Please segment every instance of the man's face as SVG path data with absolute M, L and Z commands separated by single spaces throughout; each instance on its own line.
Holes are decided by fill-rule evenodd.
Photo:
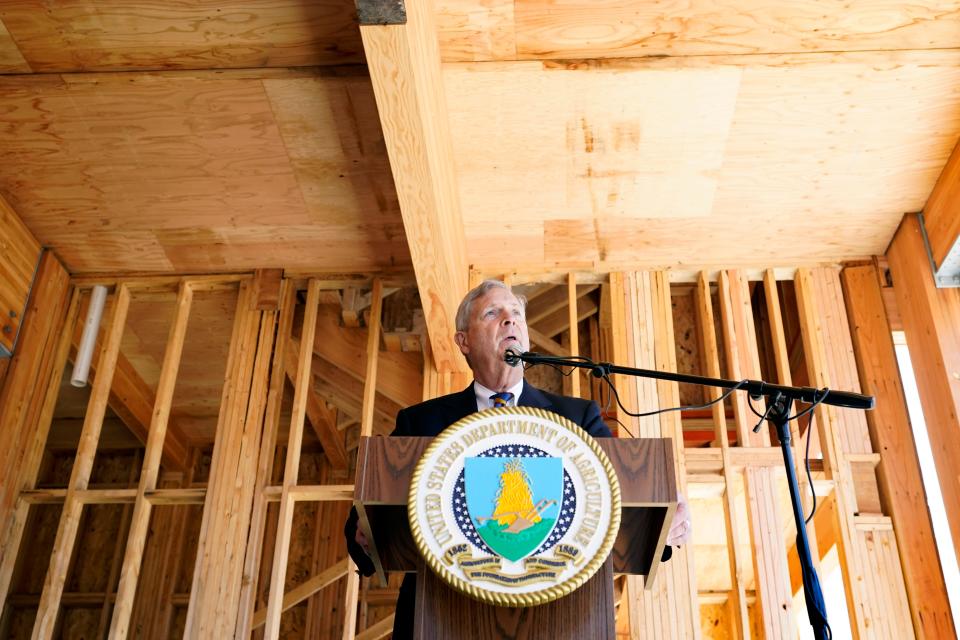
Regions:
M 457 343 L 477 377 L 483 384 L 483 378 L 495 376 L 509 367 L 503 360 L 504 353 L 509 348 L 522 352 L 529 351 L 529 339 L 523 307 L 513 294 L 503 288 L 492 288 L 473 302 L 467 330 L 458 332 L 455 337 Z

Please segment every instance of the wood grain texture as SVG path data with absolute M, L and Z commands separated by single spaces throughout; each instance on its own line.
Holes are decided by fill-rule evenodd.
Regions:
M 37 0 L 16 0 L 4 4 L 3 21 L 33 72 L 109 71 L 143 69 L 237 68 L 337 64 L 363 61 L 363 56 L 353 3 L 329 0 L 304 4 L 291 0 L 258 0 L 252 3 L 233 0 L 206 0 L 202 2 L 131 2 L 127 0 L 110 0 L 89 6 L 67 4 L 49 5 Z
M 944 504 L 955 546 L 960 540 L 960 476 L 954 470 L 960 470 L 960 451 L 952 444 L 960 427 L 960 358 L 960 289 L 936 289 L 920 235 L 919 222 L 915 215 L 907 215 L 904 220 L 887 254 L 912 364 L 924 413 L 924 420 L 929 433 L 934 460 L 941 483 Z
M 129 290 L 121 285 L 114 293 L 106 325 L 106 335 L 98 360 L 100 375 L 94 382 L 87 411 L 58 526 L 56 538 L 50 560 L 32 633 L 34 640 L 52 638 L 54 634 L 60 603 L 76 541 L 84 503 L 77 496 L 77 492 L 87 490 L 111 386 L 111 382 L 123 332 L 130 298 Z
M 613 65 L 528 63 L 448 64 L 444 71 L 470 263 L 481 269 L 503 263 L 503 246 L 508 243 L 519 260 L 552 265 L 586 264 L 605 271 L 674 264 L 724 266 L 821 263 L 869 256 L 884 251 L 903 212 L 922 208 L 960 132 L 955 86 L 960 86 L 957 55 L 910 52 L 879 66 L 872 57 L 753 58 L 749 65 L 642 60 Z M 496 127 L 487 126 L 490 112 L 497 113 Z M 770 211 L 778 211 L 777 225 L 770 224 Z
M 525 608 L 494 607 L 460 594 L 452 589 L 423 564 L 419 565 L 417 581 L 417 612 L 414 631 L 415 638 L 458 638 L 473 640 L 495 637 L 505 637 L 529 640 L 546 640 L 564 637 L 591 638 L 611 640 L 615 639 L 612 562 L 608 561 L 581 588 L 566 597 L 544 605 Z
M 393 174 L 436 367 L 441 372 L 466 370 L 465 362 L 453 341 L 455 312 L 461 296 L 466 290 L 468 266 L 449 119 L 432 4 L 412 2 L 408 7 L 408 22 L 401 26 L 361 26 L 361 32 Z
M 896 357 L 875 266 L 846 267 L 842 273 L 845 296 L 863 392 L 877 397 L 876 409 L 867 413 L 871 438 L 881 457 L 878 473 L 885 514 L 889 514 L 893 524 L 914 630 L 918 638 L 938 638 L 956 635 L 940 564 L 922 560 L 936 557 L 937 551 L 909 417 L 907 411 Z
M 32 72 L 30 68 L 2 20 L 2 16 L 0 16 L 0 73 L 27 73 Z
M 68 306 L 68 275 L 52 254 L 47 254 L 41 262 L 34 298 L 24 320 L 23 333 L 23 351 L 13 357 L 0 391 L 0 471 L 5 480 L 0 487 L 0 522 L 4 523 L 0 531 L 0 599 L 6 600 L 14 570 L 28 511 L 25 503 L 17 504 L 17 495 L 23 489 L 34 488 L 38 476 L 69 345 L 64 327 L 70 327 L 76 320 L 78 312 L 78 295 L 72 295 Z
M 29 294 L 37 269 L 41 251 L 40 245 L 9 204 L 0 195 L 0 346 L 8 354 L 13 352 L 26 309 Z
M 21 173 L 0 175 L 0 189 L 40 241 L 53 245 L 72 272 L 204 272 L 274 267 L 359 271 L 410 264 L 402 225 L 375 116 L 375 106 L 368 82 L 363 78 L 317 75 L 265 82 L 258 77 L 229 79 L 213 76 L 160 78 L 139 74 L 126 83 L 99 82 L 97 78 L 67 82 L 55 77 L 39 83 L 18 79 L 0 79 L 1 107 L 10 114 L 11 126 L 0 135 L 3 161 L 18 163 Z
M 679 1 L 639 6 L 614 0 L 605 0 L 588 4 L 576 1 L 519 0 L 514 6 L 517 56 L 521 58 L 582 58 L 748 54 L 779 52 L 914 49 L 949 47 L 955 44 L 960 22 L 960 5 L 928 2 L 908 7 L 891 0 L 850 7 L 837 0 L 825 4 L 801 0 L 784 3 L 753 3 L 736 0 L 719 0 L 688 5 Z
M 953 151 L 934 187 L 923 210 L 926 230 L 934 263 L 939 269 L 945 258 L 960 238 L 960 186 L 960 145 Z

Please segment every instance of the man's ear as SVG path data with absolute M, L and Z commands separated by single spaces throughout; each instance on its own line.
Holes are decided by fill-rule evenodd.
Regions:
M 461 331 L 457 331 L 454 335 L 454 339 L 461 352 L 466 356 L 469 352 L 469 346 L 467 343 L 467 337 L 466 332 Z

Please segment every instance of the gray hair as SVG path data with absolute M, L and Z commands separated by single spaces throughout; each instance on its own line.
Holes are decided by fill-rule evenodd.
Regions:
M 467 331 L 469 324 L 471 309 L 473 302 L 494 288 L 501 288 L 512 294 L 511 288 L 506 284 L 499 280 L 487 279 L 467 293 L 461 302 L 457 310 L 455 323 L 457 331 Z M 526 301 L 526 296 L 514 294 L 520 304 L 525 313 Z

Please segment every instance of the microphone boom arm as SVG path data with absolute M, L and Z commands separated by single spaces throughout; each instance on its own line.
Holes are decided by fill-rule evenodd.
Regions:
M 504 357 L 505 362 L 513 367 L 522 362 L 533 365 L 538 364 L 575 367 L 589 370 L 594 377 L 603 378 L 611 374 L 618 374 L 730 389 L 736 387 L 744 390 L 754 397 L 772 396 L 791 401 L 795 400 L 810 403 L 818 401 L 828 405 L 864 410 L 874 409 L 875 397 L 851 392 L 830 390 L 826 397 L 821 397 L 824 391 L 809 387 L 795 387 L 771 384 L 758 380 L 739 381 L 620 366 L 609 363 L 597 363 L 585 358 L 576 359 L 545 355 L 533 352 L 518 353 L 509 348 Z

